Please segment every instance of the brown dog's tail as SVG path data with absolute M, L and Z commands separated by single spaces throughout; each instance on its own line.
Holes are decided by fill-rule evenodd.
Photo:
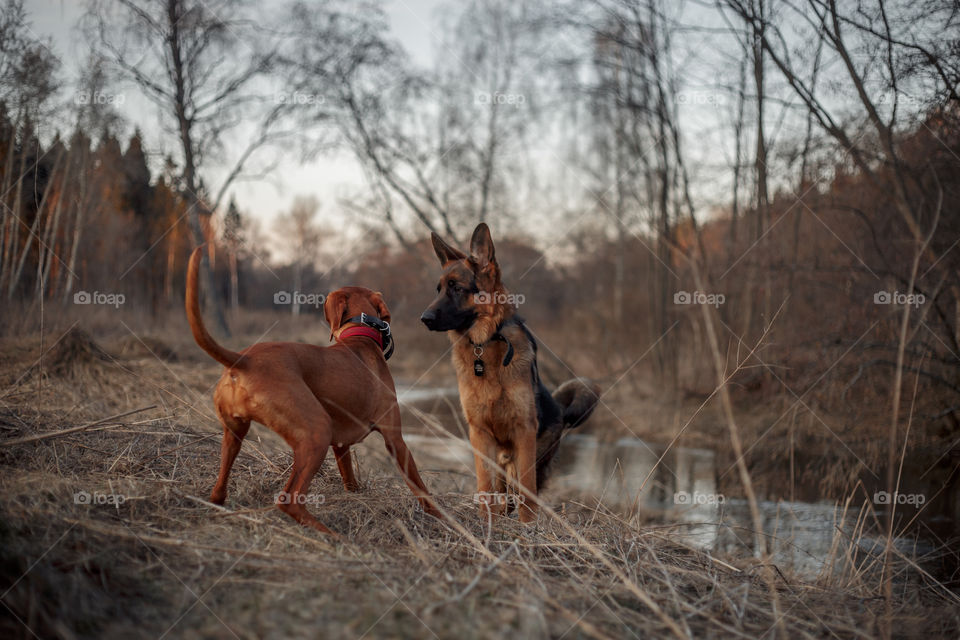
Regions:
M 553 392 L 552 397 L 561 407 L 563 411 L 563 420 L 564 428 L 574 428 L 579 426 L 587 420 L 595 408 L 601 393 L 599 386 L 585 378 L 575 378 L 564 383 Z
M 227 367 L 233 367 L 242 359 L 241 354 L 227 349 L 216 342 L 205 328 L 200 311 L 198 278 L 203 246 L 200 246 L 193 251 L 188 265 L 185 302 L 186 313 L 193 336 L 198 345 L 215 360 Z

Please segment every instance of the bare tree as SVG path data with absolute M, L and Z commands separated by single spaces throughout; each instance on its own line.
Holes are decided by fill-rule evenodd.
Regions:
M 184 196 L 189 204 L 188 220 L 195 246 L 205 242 L 201 217 L 213 214 L 231 183 L 241 176 L 253 153 L 282 134 L 277 128 L 288 105 L 271 99 L 260 80 L 271 67 L 276 43 L 264 38 L 264 15 L 252 13 L 250 3 L 242 0 L 93 0 L 86 18 L 86 27 L 113 69 L 156 104 L 179 142 Z M 245 126 L 254 128 L 255 133 L 232 160 L 218 189 L 208 192 L 200 175 L 203 168 L 224 155 L 229 135 Z M 219 330 L 228 332 L 206 253 L 202 265 L 203 289 L 210 298 Z
M 224 219 L 223 235 L 227 246 L 230 272 L 230 304 L 231 310 L 235 316 L 239 311 L 239 280 L 238 265 L 240 253 L 244 246 L 246 240 L 245 233 L 245 222 L 234 200 L 230 199 Z
M 954 358 L 959 347 L 957 319 L 960 315 L 960 287 L 948 261 L 943 260 L 952 248 L 934 239 L 943 214 L 944 191 L 932 162 L 918 168 L 905 161 L 903 138 L 908 126 L 919 124 L 930 130 L 921 108 L 910 109 L 910 85 L 933 86 L 925 92 L 944 102 L 956 100 L 957 63 L 948 43 L 955 42 L 955 4 L 943 2 L 918 3 L 891 3 L 881 0 L 842 7 L 833 0 L 808 0 L 800 6 L 792 6 L 788 21 L 803 26 L 817 47 L 812 61 L 799 54 L 779 26 L 765 22 L 745 0 L 725 0 L 725 4 L 759 36 L 758 44 L 819 128 L 846 154 L 864 179 L 881 193 L 889 194 L 889 202 L 913 248 L 913 257 L 893 262 L 879 246 L 877 251 L 886 264 L 886 271 L 911 293 L 921 290 L 943 326 L 937 339 Z M 910 331 L 911 305 L 902 306 L 896 342 L 885 347 L 897 355 L 894 360 L 877 359 L 895 368 L 887 453 L 887 490 L 894 496 L 898 482 L 896 458 L 901 448 L 899 441 L 900 403 L 904 370 L 936 378 L 935 374 L 905 362 L 928 310 L 921 311 L 914 330 Z M 846 88 L 854 100 L 840 108 L 828 102 L 818 88 L 816 71 L 821 67 L 821 51 L 839 70 L 831 81 Z M 891 618 L 892 584 L 890 566 L 895 508 L 888 513 L 883 587 L 888 607 L 885 628 L 889 631 Z M 920 361 L 940 361 L 936 347 L 929 358 Z M 815 73 L 805 72 L 811 63 Z M 947 307 L 952 297 L 953 313 Z
M 605 141 L 598 147 L 601 163 L 610 162 L 613 184 L 600 193 L 614 193 L 613 208 L 605 202 L 600 203 L 614 219 L 620 249 L 615 260 L 614 309 L 622 309 L 623 293 L 615 290 L 625 287 L 625 248 L 628 235 L 640 239 L 638 220 L 655 233 L 655 245 L 651 250 L 653 276 L 650 280 L 653 326 L 652 331 L 659 339 L 655 350 L 658 365 L 662 372 L 676 381 L 676 345 L 669 334 L 670 310 L 677 287 L 676 274 L 671 267 L 678 225 L 683 221 L 696 222 L 683 155 L 677 105 L 679 101 L 676 77 L 671 65 L 673 28 L 666 19 L 663 5 L 655 0 L 636 2 L 629 0 L 597 0 L 597 14 L 588 20 L 594 45 L 594 63 L 599 83 L 591 92 L 598 124 L 605 124 L 610 130 L 602 134 Z
M 474 1 L 447 6 L 448 13 L 443 31 L 447 35 L 439 50 L 433 76 L 439 90 L 438 127 L 446 159 L 442 166 L 444 183 L 455 180 L 465 185 L 463 202 L 458 205 L 471 220 L 490 221 L 493 214 L 502 215 L 519 202 L 512 195 L 520 190 L 522 177 L 531 171 L 523 171 L 520 160 L 533 141 L 527 136 L 538 124 L 542 103 L 552 72 L 551 49 L 554 45 L 553 30 L 543 8 L 531 3 L 483 2 Z

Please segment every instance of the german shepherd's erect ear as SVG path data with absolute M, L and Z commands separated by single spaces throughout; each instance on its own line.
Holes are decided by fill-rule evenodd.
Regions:
M 495 251 L 491 235 L 488 226 L 484 223 L 480 223 L 475 229 L 472 235 L 470 246 L 470 261 L 474 263 L 478 268 L 482 270 L 490 263 L 495 261 Z
M 431 232 L 431 239 L 435 252 L 439 259 L 442 266 L 451 261 L 465 259 L 466 255 L 461 251 L 449 245 L 438 235 L 434 232 Z
M 499 283 L 499 271 L 495 256 L 495 250 L 489 228 L 485 223 L 480 223 L 473 232 L 470 245 L 470 255 L 468 260 L 475 274 L 478 287 L 483 290 L 492 291 Z

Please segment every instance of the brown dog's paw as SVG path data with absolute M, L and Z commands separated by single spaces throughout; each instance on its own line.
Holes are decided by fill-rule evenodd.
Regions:
M 425 513 L 441 522 L 447 523 L 449 520 L 440 510 L 433 506 L 429 506 L 424 509 Z

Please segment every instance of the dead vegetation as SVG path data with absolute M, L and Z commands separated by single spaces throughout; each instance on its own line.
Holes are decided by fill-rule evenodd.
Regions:
M 42 371 L 30 361 L 36 350 L 4 350 L 23 356 L 4 368 L 0 427 L 6 440 L 41 435 L 42 441 L 0 447 L 0 547 L 5 615 L 0 622 L 3 637 L 318 637 L 593 637 L 763 637 L 782 625 L 792 637 L 875 637 L 883 608 L 877 564 L 851 557 L 849 541 L 838 540 L 832 561 L 836 570 L 811 583 L 746 557 L 715 557 L 675 541 L 676 524 L 629 521 L 599 506 L 562 502 L 530 529 L 511 519 L 490 528 L 480 523 L 462 480 L 441 469 L 425 469 L 425 480 L 460 523 L 453 529 L 424 516 L 390 465 L 375 434 L 358 448 L 362 492 L 346 494 L 330 462 L 311 488 L 316 513 L 347 542 L 337 543 L 294 525 L 272 506 L 292 463 L 290 452 L 270 431 L 256 427 L 235 464 L 227 510 L 205 502 L 217 471 L 220 432 L 209 409 L 208 389 L 216 377 L 216 366 L 185 365 L 156 358 L 126 359 L 103 348 L 82 332 L 74 331 L 46 355 Z M 909 559 L 897 559 L 894 634 L 904 637 L 951 637 L 960 632 L 957 595 L 909 569 Z M 153 404 L 158 407 L 56 437 L 54 432 Z M 779 616 L 773 616 L 771 591 L 761 572 L 773 573 Z

